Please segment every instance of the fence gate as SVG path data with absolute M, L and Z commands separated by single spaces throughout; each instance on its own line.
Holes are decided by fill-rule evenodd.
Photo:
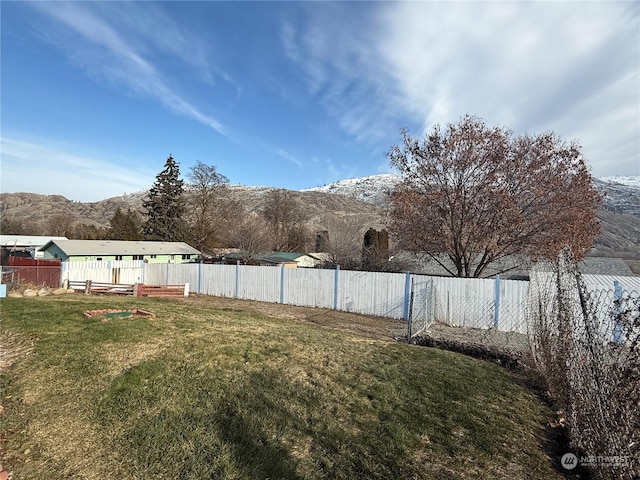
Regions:
M 407 337 L 410 338 L 425 331 L 430 327 L 434 320 L 435 291 L 433 278 L 422 276 L 411 276 L 411 286 L 410 301 Z

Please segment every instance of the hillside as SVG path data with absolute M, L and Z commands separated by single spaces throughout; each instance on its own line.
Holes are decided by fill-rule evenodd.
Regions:
M 103 227 L 107 227 L 110 219 L 118 206 L 123 209 L 131 208 L 140 210 L 146 191 L 110 198 L 102 201 L 89 203 L 73 202 L 60 195 L 42 195 L 31 193 L 0 193 L 0 213 L 9 218 L 26 219 L 30 222 L 46 225 L 46 220 L 55 215 L 70 215 L 75 219 L 75 223 L 85 223 Z M 309 227 L 313 230 L 326 228 L 333 219 L 347 219 L 352 223 L 357 223 L 363 231 L 370 227 L 381 228 L 382 210 L 380 206 L 355 199 L 324 192 L 308 191 L 290 191 L 291 196 L 298 200 Z M 252 187 L 233 185 L 229 187 L 229 197 L 237 201 L 249 211 L 260 211 L 264 206 L 265 194 L 273 189 L 269 187 Z
M 602 206 L 598 213 L 602 232 L 596 239 L 595 246 L 591 253 L 592 256 L 616 257 L 625 259 L 635 273 L 640 274 L 640 177 L 628 177 L 607 177 L 603 179 L 595 179 L 595 187 L 603 196 Z M 313 191 L 331 193 L 376 204 L 382 206 L 386 200 L 386 197 L 401 180 L 398 176 L 391 174 L 382 174 L 363 178 L 347 179 L 327 185 L 306 190 Z
M 301 205 L 309 228 L 313 231 L 325 228 L 337 219 L 344 219 L 363 232 L 370 227 L 383 228 L 383 209 L 386 195 L 393 190 L 399 179 L 396 175 L 383 174 L 366 177 L 344 180 L 327 185 L 290 193 Z M 592 255 L 625 258 L 636 273 L 640 273 L 640 179 L 636 177 L 609 177 L 595 182 L 596 188 L 604 195 L 603 204 L 598 214 L 602 227 L 602 233 L 597 239 Z M 0 212 L 8 217 L 24 218 L 37 223 L 44 223 L 55 214 L 64 214 L 74 216 L 76 222 L 106 226 L 116 207 L 140 209 L 145 191 L 111 198 L 99 202 L 87 203 L 73 202 L 60 195 L 40 195 L 32 193 L 0 193 Z M 260 211 L 264 206 L 265 194 L 270 191 L 271 187 L 253 187 L 230 185 L 229 196 L 251 211 Z

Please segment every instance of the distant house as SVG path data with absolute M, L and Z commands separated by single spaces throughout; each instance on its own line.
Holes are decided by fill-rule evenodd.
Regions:
M 314 267 L 319 264 L 322 263 L 320 259 L 316 258 L 309 254 L 290 252 L 270 252 L 259 254 L 253 257 L 247 264 L 251 265 L 270 266 L 283 266 L 287 268 L 308 267 Z M 242 255 L 237 252 L 223 254 L 221 263 L 234 264 L 242 259 Z
M 635 275 L 624 259 L 620 258 L 596 257 L 585 257 L 579 264 L 579 269 L 582 274 L 604 275 L 615 276 L 633 276 Z
M 200 252 L 194 248 L 183 242 L 137 241 L 83 240 L 51 240 L 40 248 L 44 259 L 59 259 L 64 262 L 93 261 L 142 260 L 149 263 L 185 263 L 199 256 Z
M 257 266 L 274 266 L 279 267 L 283 266 L 287 268 L 297 268 L 297 265 L 295 261 L 288 258 L 281 257 L 277 254 L 260 254 L 253 257 L 245 263 L 240 253 L 229 253 L 221 256 L 219 261 L 213 262 L 216 263 L 235 264 L 239 262 L 243 264 Z
M 295 262 L 298 267 L 314 267 L 321 263 L 322 263 L 320 259 L 315 257 L 311 254 L 300 253 L 294 252 L 275 252 L 269 255 L 274 256 L 291 261 Z
M 22 256 L 36 258 L 42 257 L 42 253 L 38 249 L 53 240 L 67 240 L 67 237 L 61 236 L 37 236 L 15 235 L 0 235 L 1 264 L 7 266 L 8 255 L 17 256 Z

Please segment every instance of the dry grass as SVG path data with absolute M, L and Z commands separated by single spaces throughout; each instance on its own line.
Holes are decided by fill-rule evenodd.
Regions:
M 6 434 L 1 453 L 18 478 L 42 479 L 251 478 L 560 478 L 543 446 L 548 440 L 544 424 L 552 415 L 539 399 L 515 384 L 499 367 L 452 353 L 392 342 L 398 322 L 321 310 L 200 297 L 175 300 L 76 296 L 3 300 L 3 326 L 18 346 L 33 338 L 32 353 L 11 366 L 9 375 L 3 374 L 2 402 L 8 408 L 0 423 Z M 82 318 L 83 310 L 108 307 L 142 308 L 156 312 L 156 319 L 113 319 L 107 322 Z

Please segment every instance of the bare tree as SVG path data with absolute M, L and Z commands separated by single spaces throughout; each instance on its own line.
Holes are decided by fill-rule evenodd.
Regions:
M 275 189 L 267 192 L 263 213 L 265 219 L 269 226 L 272 233 L 272 248 L 276 251 L 295 251 L 300 250 L 304 251 L 309 238 L 309 233 L 304 225 L 304 218 L 301 207 L 298 202 L 292 195 L 290 191 L 282 189 Z
M 220 243 L 222 225 L 224 222 L 228 196 L 226 192 L 228 181 L 227 177 L 217 172 L 216 167 L 197 161 L 196 165 L 191 168 L 187 178 L 189 182 L 187 199 L 188 211 L 188 242 L 195 248 L 201 251 L 207 248 L 213 248 Z
M 390 226 L 401 247 L 414 252 L 424 252 L 455 276 L 479 277 L 488 265 L 503 258 L 523 254 L 531 258 L 554 258 L 564 246 L 569 245 L 579 258 L 587 253 L 599 231 L 596 211 L 601 198 L 592 185 L 592 179 L 576 143 L 567 144 L 553 133 L 517 136 L 502 127 L 489 128 L 478 118 L 465 115 L 458 124 L 449 124 L 444 132 L 438 125 L 420 142 L 403 131 L 403 145 L 393 147 L 389 153 L 390 162 L 404 178 L 392 197 Z
M 76 219 L 74 215 L 65 213 L 58 213 L 47 219 L 46 228 L 47 235 L 73 237 L 74 223 Z
M 21 235 L 42 235 L 43 228 L 41 224 L 29 219 L 21 218 L 23 217 L 7 216 L 3 211 L 0 215 L 0 231 L 2 234 Z
M 234 223 L 228 231 L 228 236 L 227 243 L 238 250 L 243 263 L 245 264 L 262 252 L 269 249 L 271 238 L 268 225 L 262 218 L 255 214 L 246 212 L 238 214 Z
M 359 223 L 348 217 L 332 217 L 327 223 L 326 227 L 325 242 L 325 246 L 328 242 L 328 261 L 328 266 L 335 265 L 339 265 L 345 269 L 357 270 L 361 268 L 362 262 L 361 258 L 363 233 Z

